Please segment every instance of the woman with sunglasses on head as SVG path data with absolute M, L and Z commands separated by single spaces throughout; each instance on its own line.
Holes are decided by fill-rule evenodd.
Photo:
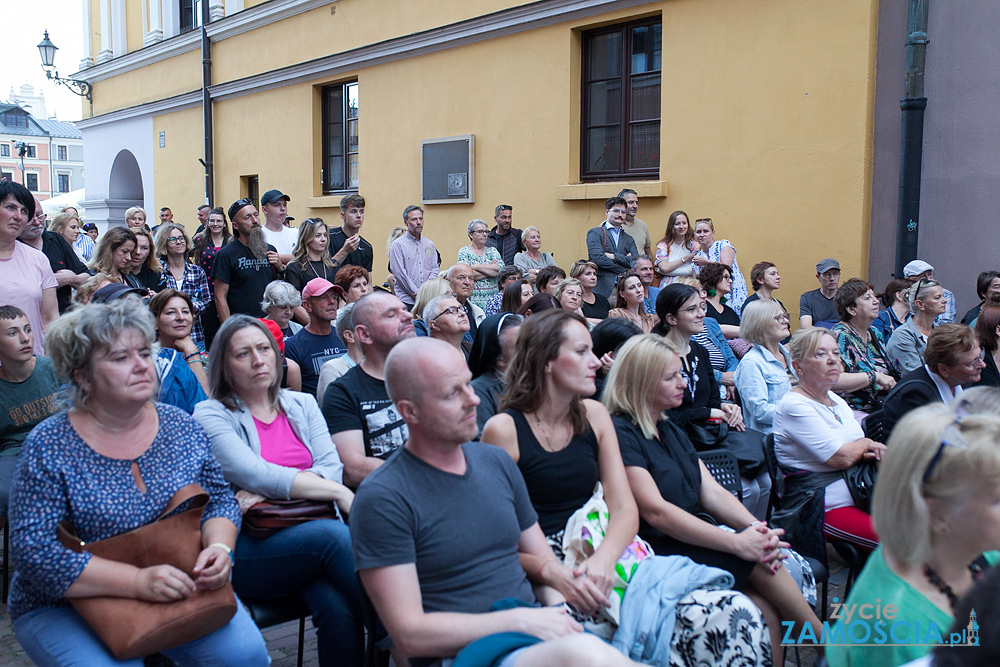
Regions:
M 732 451 L 740 464 L 744 506 L 755 516 L 763 519 L 767 507 L 771 485 L 765 464 L 761 432 L 746 430 L 740 407 L 734 403 L 723 402 L 708 350 L 691 337 L 704 332 L 705 308 L 700 290 L 692 286 L 678 281 L 662 288 L 657 296 L 656 308 L 660 321 L 652 332 L 663 336 L 674 346 L 682 363 L 682 373 L 686 381 L 683 401 L 670 411 L 670 418 L 687 432 L 696 448 L 703 450 L 723 448 Z
M 333 282 L 340 264 L 331 258 L 327 251 L 328 243 L 328 227 L 321 218 L 309 218 L 300 223 L 298 238 L 293 251 L 293 259 L 287 266 L 285 272 L 285 280 L 300 292 L 311 279 L 318 277 Z
M 886 352 L 896 372 L 901 376 L 923 366 L 923 354 L 926 347 L 927 339 L 935 325 L 936 318 L 945 312 L 946 302 L 943 288 L 936 280 L 924 278 L 918 281 L 907 291 L 906 299 L 910 313 L 910 318 L 900 326 L 894 330 L 886 344 Z
M 200 266 L 186 260 L 192 245 L 183 226 L 176 223 L 167 223 L 159 228 L 156 239 L 156 256 L 162 260 L 164 284 L 166 288 L 182 292 L 189 297 L 193 322 L 191 333 L 191 339 L 200 351 L 205 349 L 205 335 L 201 317 L 212 300 L 208 277 Z
M 736 250 L 729 240 L 715 240 L 715 233 L 714 224 L 711 218 L 703 218 L 695 221 L 694 233 L 695 241 L 701 247 L 692 261 L 695 267 L 695 272 L 700 273 L 701 269 L 711 263 L 720 263 L 729 269 L 732 278 L 728 300 L 728 305 L 734 310 L 737 315 L 741 314 L 743 305 L 748 296 L 745 279 L 738 266 L 736 258 Z
M 882 543 L 871 555 L 846 600 L 845 608 L 880 602 L 883 610 L 894 605 L 905 625 L 879 619 L 873 614 L 855 614 L 850 620 L 849 631 L 857 636 L 880 630 L 889 638 L 880 645 L 865 644 L 830 646 L 826 654 L 831 667 L 877 667 L 899 665 L 919 658 L 933 649 L 925 637 L 933 637 L 936 630 L 943 638 L 954 621 L 963 625 L 970 620 L 954 617 L 959 599 L 976 585 L 986 570 L 1000 561 L 1000 512 L 997 508 L 1000 498 L 1000 422 L 992 396 L 993 411 L 979 413 L 959 397 L 952 406 L 939 404 L 920 408 L 905 416 L 892 434 L 880 468 L 872 505 L 872 517 Z M 843 630 L 843 617 L 833 632 Z M 960 645 L 952 651 L 964 651 Z

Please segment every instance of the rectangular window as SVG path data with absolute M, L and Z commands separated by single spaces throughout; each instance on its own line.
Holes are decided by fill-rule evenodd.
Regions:
M 68 161 L 68 147 L 64 145 L 57 145 L 57 159 L 61 161 Z
M 322 91 L 323 153 L 323 189 L 325 194 L 335 192 L 358 189 L 359 155 L 358 120 L 359 109 L 358 88 L 357 81 L 324 87 Z
M 179 4 L 180 12 L 180 28 L 182 32 L 197 28 L 202 25 L 202 0 L 180 0 Z
M 260 212 L 259 197 L 259 179 L 258 175 L 241 176 L 241 189 L 244 197 L 249 199 L 253 202 L 256 209 Z
M 10 152 L 10 144 L 0 144 L 0 157 L 10 157 L 11 153 Z
M 589 31 L 583 34 L 583 77 L 582 98 L 581 180 L 652 179 L 659 176 L 662 24 L 658 17 Z
M 26 157 L 29 158 L 36 158 L 36 146 L 32 145 L 26 145 L 27 152 Z
M 70 174 L 57 174 L 58 182 L 58 192 L 62 193 L 66 193 L 70 191 Z
M 25 173 L 25 186 L 29 191 L 34 192 L 38 191 L 38 173 Z
M 13 182 L 13 174 L 9 172 L 6 172 L 0 171 L 0 181 L 4 181 L 4 180 L 8 181 Z
M 28 124 L 27 121 L 27 113 L 19 109 L 12 109 L 4 112 L 4 124 L 10 127 L 19 127 L 26 128 Z

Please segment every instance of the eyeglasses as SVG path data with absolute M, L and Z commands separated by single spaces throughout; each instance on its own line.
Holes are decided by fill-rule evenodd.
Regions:
M 781 323 L 786 323 L 790 321 L 790 316 L 786 313 L 785 313 L 774 316 L 774 321 Z
M 442 316 L 447 314 L 450 315 L 456 315 L 460 313 L 464 313 L 464 309 L 460 306 L 451 306 L 440 313 L 434 318 L 430 321 L 435 321 Z
M 986 355 L 986 350 L 981 349 L 977 357 L 973 361 L 965 363 L 960 363 L 956 365 L 965 367 L 971 369 L 977 368 L 979 364 L 984 364 Z
M 711 218 L 703 218 L 695 220 L 696 224 L 704 222 L 707 223 L 712 224 L 712 221 L 713 222 Z
M 722 277 L 722 280 L 732 282 L 733 279 L 732 276 L 727 274 Z
M 961 432 L 962 428 L 961 420 L 968 414 L 961 403 L 957 411 L 957 415 L 955 420 L 947 426 L 942 434 L 941 442 L 934 455 L 931 459 L 922 477 L 922 485 L 927 483 L 934 469 L 940 460 L 943 454 L 944 448 L 950 446 L 962 451 L 968 449 L 968 443 Z
M 177 244 L 186 243 L 187 239 L 183 236 L 177 237 L 178 236 L 167 237 L 166 242 L 171 243 Z
M 484 229 L 479 229 L 481 230 L 474 230 L 470 233 L 475 235 L 484 234 L 482 235 L 488 234 L 488 231 Z

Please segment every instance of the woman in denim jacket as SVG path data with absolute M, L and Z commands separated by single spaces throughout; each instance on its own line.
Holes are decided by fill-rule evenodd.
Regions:
M 792 367 L 790 355 L 780 341 L 789 335 L 789 317 L 782 307 L 775 301 L 756 301 L 745 305 L 741 321 L 740 334 L 743 339 L 753 344 L 753 348 L 745 354 L 735 372 L 734 381 L 742 401 L 746 426 L 764 433 L 772 433 L 774 413 L 778 402 L 798 380 Z

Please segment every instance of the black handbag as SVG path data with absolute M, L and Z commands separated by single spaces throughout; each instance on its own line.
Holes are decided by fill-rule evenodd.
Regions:
M 763 445 L 764 434 L 750 429 L 742 432 L 730 430 L 725 421 L 691 422 L 685 424 L 685 430 L 695 449 L 700 452 L 712 449 L 725 449 L 733 453 L 739 465 L 741 477 L 752 479 L 758 476 L 766 467 L 766 463 Z
M 870 514 L 871 510 L 871 502 L 877 478 L 877 463 L 872 460 L 862 460 L 847 469 L 842 473 L 855 506 L 859 509 Z

